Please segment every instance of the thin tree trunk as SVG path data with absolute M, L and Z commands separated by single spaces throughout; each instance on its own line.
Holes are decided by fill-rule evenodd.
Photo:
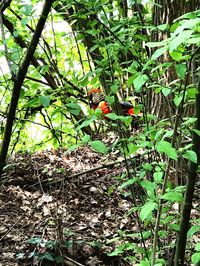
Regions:
M 198 164 L 200 163 L 200 149 L 199 151 L 200 143 L 200 136 L 193 132 L 193 148 L 194 152 L 197 154 L 197 163 L 191 162 L 189 168 L 188 177 L 185 194 L 182 212 L 181 216 L 180 229 L 177 240 L 175 258 L 174 265 L 176 266 L 180 266 L 184 265 L 184 261 L 185 253 L 187 238 L 187 234 L 189 227 L 189 223 L 192 206 L 193 197 L 195 188 L 195 180 L 196 182 Z M 196 114 L 197 120 L 196 124 L 195 129 L 200 130 L 200 80 L 198 83 L 198 93 L 196 97 Z
M 11 139 L 12 129 L 15 117 L 17 107 L 21 89 L 22 86 L 30 64 L 37 46 L 46 21 L 54 0 L 46 0 L 40 17 L 37 24 L 35 31 L 33 35 L 25 56 L 23 61 L 19 68 L 17 75 L 14 79 L 14 82 L 12 96 L 7 118 L 4 135 L 0 154 L 0 178 L 5 164 L 7 155 L 10 142 Z

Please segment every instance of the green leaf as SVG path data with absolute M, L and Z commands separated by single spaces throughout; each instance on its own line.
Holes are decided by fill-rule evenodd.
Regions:
M 164 87 L 163 89 L 162 87 L 162 92 L 165 97 L 166 97 L 170 94 L 171 90 L 168 88 Z
M 192 257 L 192 263 L 197 264 L 200 262 L 200 252 L 193 254 Z
M 195 233 L 200 232 L 200 225 L 193 225 L 189 230 L 187 234 L 187 237 L 192 237 Z
M 178 36 L 169 41 L 169 50 L 170 52 L 174 50 L 180 45 L 190 38 L 194 31 L 192 30 L 186 30 L 182 32 L 178 35 Z
M 45 65 L 40 68 L 40 72 L 42 75 L 47 73 L 49 70 L 49 66 L 47 65 Z
M 177 61 L 180 61 L 181 60 L 183 56 L 181 52 L 177 51 L 173 51 L 169 53 L 171 54 L 170 55 L 172 58 L 173 59 Z
M 167 200 L 171 202 L 181 202 L 183 201 L 183 197 L 181 193 L 177 192 L 170 191 L 172 192 L 168 192 L 161 196 L 161 199 L 163 199 Z
M 40 96 L 39 99 L 40 103 L 46 108 L 49 107 L 50 103 L 50 97 L 48 96 Z
M 195 246 L 195 250 L 198 251 L 200 251 L 200 243 L 197 243 Z M 199 227 L 200 227 L 200 226 L 199 225 Z M 200 231 L 200 228 L 199 229 Z
M 164 45 L 163 42 L 147 42 L 146 45 L 147 46 L 151 48 L 159 47 Z
M 116 120 L 120 117 L 114 113 L 110 113 L 106 115 L 105 116 L 112 120 Z
M 175 105 L 178 107 L 180 104 L 183 98 L 183 97 L 182 93 L 181 95 L 177 94 L 176 96 L 175 94 L 174 101 Z
M 39 244 L 43 241 L 42 240 L 41 238 L 34 237 L 32 238 L 27 240 L 26 242 L 30 244 Z
M 68 110 L 71 114 L 78 115 L 80 114 L 81 108 L 77 103 L 67 103 L 66 106 Z
M 125 182 L 120 186 L 119 187 L 118 189 L 120 190 L 133 184 L 138 180 L 135 176 L 134 178 L 130 179 L 129 180 Z
M 23 10 L 24 15 L 28 16 L 31 15 L 33 9 L 33 5 L 25 5 L 24 8 L 24 12 Z
M 194 132 L 199 136 L 200 136 L 200 131 L 195 129 L 193 129 Z
M 122 123 L 123 121 L 125 125 L 128 126 L 131 124 L 133 118 L 130 116 L 119 116 L 114 113 L 110 113 L 106 115 L 105 116 L 112 120 L 116 120 L 118 119 L 122 121 Z
M 128 155 L 131 155 L 136 153 L 136 151 L 141 147 L 132 143 L 128 143 Z
M 185 21 L 182 25 L 178 27 L 174 33 L 174 35 L 176 35 L 182 32 L 186 29 L 191 29 L 195 27 L 196 25 L 200 23 L 200 18 L 196 18 L 194 19 L 190 19 Z
M 82 142 L 85 144 L 89 142 L 90 138 L 90 135 L 86 135 L 88 134 L 84 135 L 83 139 L 82 137 Z
M 90 124 L 96 120 L 96 116 L 91 117 L 90 119 L 86 120 L 80 125 L 76 128 L 76 131 L 78 131 L 84 127 L 86 127 L 90 125 Z
M 162 31 L 168 30 L 166 29 L 170 26 L 166 23 L 164 24 L 158 25 L 157 28 Z
M 47 252 L 43 254 L 39 254 L 38 257 L 40 260 L 45 259 L 50 261 L 54 261 L 53 255 L 51 253 Z
M 187 150 L 182 156 L 187 159 L 195 163 L 197 163 L 197 156 L 195 152 L 190 150 Z
M 180 79 L 184 79 L 185 77 L 185 75 L 187 68 L 185 63 L 180 64 L 176 65 L 176 72 L 178 76 Z
M 108 148 L 102 141 L 98 140 L 94 141 L 93 140 L 90 144 L 93 149 L 98 152 L 104 154 L 106 154 L 108 150 Z
M 134 79 L 133 83 L 135 88 L 136 92 L 139 92 L 142 87 L 146 82 L 148 79 L 147 75 L 143 74 L 144 75 L 140 75 Z
M 158 171 L 160 172 L 155 172 L 153 175 L 154 179 L 157 184 L 162 183 L 163 173 L 164 172 Z
M 140 212 L 140 217 L 142 221 L 145 221 L 147 218 L 149 221 L 150 216 L 151 217 L 153 210 L 157 209 L 158 206 L 156 202 L 150 201 L 146 203 L 142 208 Z
M 127 83 L 128 87 L 132 87 L 130 86 L 132 85 L 135 78 L 135 75 L 134 75 L 130 77 L 129 77 L 127 81 Z
M 166 141 L 162 140 L 156 144 L 156 150 L 159 152 L 163 153 L 168 156 L 168 157 L 172 159 L 177 160 L 177 155 L 176 150 L 172 147 L 171 143 L 170 143 Z
M 152 182 L 148 180 L 144 180 L 141 182 L 141 186 L 146 189 L 147 193 L 150 198 L 154 200 L 155 198 L 155 183 Z
M 155 60 L 162 55 L 163 55 L 166 50 L 166 48 L 164 47 L 157 49 L 153 54 L 151 58 L 153 60 Z

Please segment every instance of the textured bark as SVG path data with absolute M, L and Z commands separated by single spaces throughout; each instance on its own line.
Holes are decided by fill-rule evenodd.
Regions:
M 170 1 L 160 0 L 156 0 L 153 9 L 152 17 L 152 21 L 153 25 L 157 26 L 163 24 L 172 25 L 173 21 L 185 13 L 194 11 L 200 9 L 200 4 L 199 0 L 194 0 L 188 1 L 184 0 L 180 1 L 178 0 Z M 161 118 L 170 117 L 175 114 L 176 108 L 171 108 L 174 107 L 165 101 L 164 97 L 157 96 L 153 92 L 149 96 L 148 109 L 153 112 L 156 116 Z M 167 86 L 172 81 L 177 79 L 177 75 L 174 66 L 171 66 L 163 76 L 164 80 L 164 84 L 163 85 Z M 151 37 L 152 41 L 158 42 L 169 37 L 169 32 L 168 30 L 164 32 L 157 31 L 159 32 L 154 31 Z M 164 55 L 159 58 L 160 63 L 167 62 L 171 62 L 171 58 L 167 51 Z M 158 104 L 155 106 L 155 97 Z M 156 98 L 159 97 L 159 99 Z
M 40 17 L 37 24 L 36 28 L 25 56 L 23 61 L 19 68 L 19 70 L 16 77 L 14 78 L 14 82 L 12 96 L 7 118 L 4 135 L 0 154 L 0 176 L 1 176 L 3 168 L 5 165 L 7 155 L 10 142 L 11 139 L 12 129 L 14 121 L 19 98 L 21 89 L 27 72 L 37 46 L 46 21 L 48 15 L 51 9 L 52 3 L 53 5 L 53 0 L 52 1 L 46 0 Z

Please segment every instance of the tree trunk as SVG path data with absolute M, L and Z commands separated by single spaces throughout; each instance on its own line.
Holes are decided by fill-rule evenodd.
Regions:
M 50 12 L 53 1 L 46 0 L 43 8 L 42 13 L 39 19 L 34 33 L 29 46 L 27 50 L 26 54 L 17 74 L 18 75 L 14 78 L 14 82 L 12 96 L 7 118 L 4 135 L 0 154 L 0 178 L 5 164 L 7 155 L 10 142 L 12 133 L 12 129 L 15 117 L 17 107 L 21 89 L 27 72 L 37 46 L 42 32 L 46 22 L 49 12 Z

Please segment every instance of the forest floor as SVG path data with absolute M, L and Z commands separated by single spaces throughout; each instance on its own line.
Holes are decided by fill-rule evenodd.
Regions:
M 91 266 L 118 265 L 131 265 L 118 254 L 111 256 L 106 255 L 115 249 L 115 245 L 122 243 L 118 236 L 125 230 L 129 232 L 138 231 L 137 224 L 134 218 L 127 214 L 132 205 L 130 197 L 123 194 L 117 189 L 121 181 L 120 177 L 125 171 L 123 160 L 118 153 L 111 153 L 107 156 L 98 154 L 85 146 L 69 153 L 63 149 L 40 152 L 33 154 L 17 154 L 9 160 L 3 178 L 3 184 L 0 189 L 0 266 L 31 265 L 62 265 L 75 266 L 87 265 Z M 65 258 L 63 264 L 58 264 L 61 257 Z

